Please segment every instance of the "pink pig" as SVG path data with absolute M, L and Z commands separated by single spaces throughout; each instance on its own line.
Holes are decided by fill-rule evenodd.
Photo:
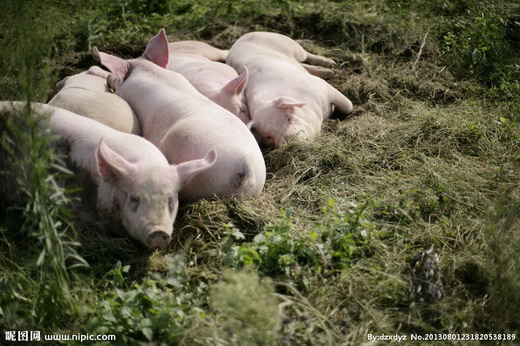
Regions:
M 334 62 L 330 59 L 306 52 L 297 42 L 286 36 L 280 34 L 264 32 L 253 32 L 244 35 L 237 40 L 230 49 L 226 62 L 240 72 L 248 68 L 249 72 L 249 79 L 246 89 L 247 101 L 250 118 L 249 127 L 259 142 L 270 147 L 279 148 L 287 137 L 313 138 L 319 135 L 322 122 L 332 114 L 334 104 L 342 113 L 350 113 L 352 109 L 352 102 L 337 90 L 322 79 L 317 77 L 326 77 L 330 70 L 320 67 L 304 64 L 306 62 L 323 66 L 331 66 Z
M 97 208 L 100 216 L 109 221 L 113 220 L 122 225 L 132 237 L 152 249 L 165 247 L 170 243 L 174 222 L 178 209 L 178 192 L 182 186 L 194 176 L 210 168 L 216 161 L 215 151 L 210 151 L 203 159 L 188 161 L 178 165 L 170 165 L 162 153 L 151 143 L 139 136 L 120 132 L 91 119 L 73 113 L 66 110 L 47 105 L 35 103 L 31 105 L 34 112 L 40 115 L 47 114 L 51 116 L 44 119 L 44 126 L 50 128 L 55 134 L 60 135 L 70 148 L 69 156 L 73 164 L 79 169 L 88 173 L 97 184 Z M 25 102 L 0 102 L 0 111 L 11 111 L 25 107 Z
M 138 120 L 130 106 L 126 102 L 116 95 L 111 92 L 106 83 L 106 78 L 109 73 L 94 65 L 87 71 L 67 77 L 58 83 L 57 86 L 60 90 L 49 102 L 50 105 L 68 110 L 72 112 L 98 121 L 117 130 L 128 133 L 141 135 L 141 129 Z
M 260 150 L 251 132 L 237 117 L 199 93 L 181 74 L 165 69 L 169 58 L 168 42 L 163 28 L 159 33 L 150 40 L 142 57 L 131 60 L 124 60 L 114 56 L 98 52 L 101 61 L 114 75 L 109 76 L 108 83 L 116 89 L 116 93 L 128 102 L 136 112 L 143 130 L 143 135 L 160 149 L 171 163 L 180 163 L 200 157 L 213 148 L 220 156 L 213 167 L 193 178 L 180 192 L 183 197 L 191 199 L 234 196 L 256 196 L 261 193 L 265 182 L 266 174 L 265 164 Z
M 218 61 L 225 61 L 228 51 L 216 48 L 206 43 L 198 41 L 179 41 L 169 43 L 169 60 L 166 68 L 181 74 L 202 94 L 240 118 L 242 120 L 249 118 L 245 101 L 245 96 L 243 92 L 247 83 L 248 77 L 248 72 L 246 68 L 240 76 L 231 66 Z

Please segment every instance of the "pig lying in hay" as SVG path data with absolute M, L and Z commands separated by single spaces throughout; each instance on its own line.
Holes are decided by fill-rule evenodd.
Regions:
M 279 148 L 287 137 L 314 138 L 319 134 L 323 120 L 329 117 L 335 105 L 340 111 L 348 115 L 352 110 L 352 104 L 350 100 L 321 78 L 327 76 L 330 70 L 325 68 L 306 64 L 307 63 L 323 66 L 331 66 L 334 62 L 330 59 L 306 52 L 297 42 L 286 36 L 277 33 L 261 32 L 252 32 L 242 36 L 234 43 L 229 52 L 226 61 L 240 73 L 247 67 L 249 71 L 249 79 L 246 88 L 246 95 L 250 121 L 248 125 L 260 143 L 270 147 Z
M 117 131 L 96 121 L 53 106 L 35 103 L 30 105 L 33 113 L 42 118 L 41 125 L 62 138 L 68 147 L 70 160 L 77 169 L 88 173 L 97 186 L 97 208 L 100 215 L 104 220 L 113 220 L 124 227 L 130 236 L 152 249 L 166 247 L 171 240 L 173 225 L 178 209 L 178 192 L 191 178 L 213 166 L 216 161 L 216 153 L 211 149 L 204 158 L 184 162 L 178 165 L 170 165 L 164 156 L 152 143 L 138 136 Z M 18 114 L 27 104 L 20 102 L 11 102 L 1 101 L 0 112 Z

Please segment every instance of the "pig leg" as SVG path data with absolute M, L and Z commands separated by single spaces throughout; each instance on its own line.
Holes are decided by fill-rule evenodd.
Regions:
M 329 100 L 330 98 L 332 104 L 341 112 L 345 114 L 348 114 L 352 112 L 353 108 L 352 103 L 349 99 L 336 89 L 327 83 L 329 91 Z
M 331 66 L 335 65 L 335 62 L 331 59 L 318 55 L 313 54 L 308 52 L 306 52 L 306 57 L 304 61 L 302 61 L 310 64 L 327 67 L 331 67 Z
M 323 79 L 327 79 L 331 78 L 334 74 L 334 72 L 330 69 L 324 67 L 305 64 L 306 63 L 301 63 L 302 67 L 304 67 L 307 71 L 308 72 L 313 75 L 319 77 Z
M 110 73 L 109 71 L 104 70 L 97 66 L 91 66 L 88 71 L 89 74 L 93 75 L 106 79 Z
M 221 55 L 219 59 L 216 61 L 222 62 L 226 63 L 225 62 L 229 53 L 229 50 L 220 50 Z
M 225 62 L 229 52 L 229 50 L 223 50 L 210 46 L 208 46 L 196 52 L 198 54 L 212 61 L 219 62 Z

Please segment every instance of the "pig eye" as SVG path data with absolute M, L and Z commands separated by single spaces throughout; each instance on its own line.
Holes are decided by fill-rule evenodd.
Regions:
M 131 208 L 135 211 L 138 207 L 140 202 L 140 198 L 139 197 L 135 195 L 131 195 L 129 200 Z
M 171 197 L 168 197 L 168 204 L 170 211 L 172 211 L 174 207 L 174 200 L 173 196 L 169 196 Z
M 120 203 L 118 199 L 114 196 L 113 201 L 113 205 L 116 210 L 120 210 Z

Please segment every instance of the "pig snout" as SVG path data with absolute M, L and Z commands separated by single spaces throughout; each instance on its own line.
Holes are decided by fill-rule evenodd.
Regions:
M 264 133 L 259 131 L 257 127 L 254 125 L 248 125 L 250 128 L 250 130 L 258 143 L 262 146 L 268 148 L 272 148 L 277 149 L 281 147 L 283 143 L 283 139 L 280 137 L 272 136 L 274 135 Z
M 259 142 L 264 146 L 268 148 L 278 149 L 281 148 L 285 141 L 282 137 L 278 137 L 267 136 L 263 137 L 260 137 Z
M 150 249 L 162 249 L 166 248 L 169 244 L 171 240 L 171 235 L 164 231 L 159 228 L 154 229 L 148 233 L 147 238 L 147 244 Z

